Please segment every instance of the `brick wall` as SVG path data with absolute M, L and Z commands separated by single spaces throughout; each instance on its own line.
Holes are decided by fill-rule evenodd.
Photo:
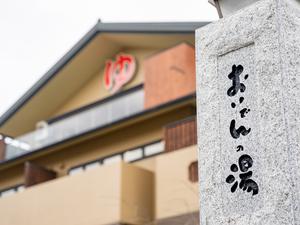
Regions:
M 144 90 L 145 88 L 145 108 L 150 108 L 187 95 L 195 92 L 195 52 L 194 47 L 186 43 L 182 43 L 171 48 L 158 53 L 146 59 L 144 63 L 145 75 Z

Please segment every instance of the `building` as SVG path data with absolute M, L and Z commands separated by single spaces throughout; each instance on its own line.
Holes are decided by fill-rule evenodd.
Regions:
M 0 146 L 0 225 L 60 225 L 159 224 L 163 225 L 190 224 L 198 224 L 198 209 L 197 162 L 195 116 L 196 111 L 195 94 L 195 71 L 194 30 L 207 23 L 103 23 L 99 22 L 55 65 L 18 101 L 0 118 L 1 141 Z

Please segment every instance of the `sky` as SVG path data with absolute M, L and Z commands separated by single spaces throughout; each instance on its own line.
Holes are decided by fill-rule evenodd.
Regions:
M 95 25 L 99 18 L 103 22 L 170 22 L 193 21 L 212 21 L 218 18 L 216 11 L 206 0 L 152 0 L 150 1 L 138 0 L 33 0 L 0 0 L 0 116 L 17 100 L 67 52 L 81 37 Z

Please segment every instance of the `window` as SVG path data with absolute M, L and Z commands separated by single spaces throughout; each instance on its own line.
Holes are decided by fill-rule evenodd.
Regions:
M 79 174 L 83 172 L 84 168 L 83 166 L 78 166 L 80 167 L 73 168 L 69 170 L 69 175 L 74 175 Z
M 16 193 L 16 191 L 13 187 L 12 189 L 8 189 L 4 191 L 1 192 L 1 197 L 4 197 L 12 195 Z
M 13 187 L 0 191 L 0 197 L 4 197 L 12 195 L 17 193 L 20 192 L 24 191 L 25 188 L 24 185 L 18 185 L 14 187 Z
M 96 161 L 96 162 L 89 163 L 85 165 L 85 170 L 89 170 L 94 169 L 100 167 L 100 162 Z
M 113 155 L 115 156 L 108 157 L 103 160 L 103 164 L 105 164 L 105 165 L 114 163 L 119 162 L 122 160 L 122 156 L 120 155 Z
M 25 190 L 25 186 L 23 185 L 19 185 L 21 186 L 17 187 L 17 192 L 23 192 Z
M 126 162 L 130 162 L 143 158 L 143 152 L 142 148 L 138 148 L 140 149 L 131 150 L 124 153 L 124 161 Z
M 132 149 L 130 149 L 126 151 L 103 158 L 90 162 L 86 163 L 70 169 L 68 173 L 70 175 L 72 175 L 80 173 L 91 169 L 96 168 L 104 164 L 106 165 L 122 161 L 123 160 L 128 163 L 132 162 L 156 155 L 161 153 L 164 152 L 164 142 L 162 141 L 157 141 Z
M 145 156 L 149 156 L 154 155 L 160 153 L 164 151 L 164 142 L 159 142 L 157 143 L 156 143 L 145 146 L 144 150 L 145 152 Z

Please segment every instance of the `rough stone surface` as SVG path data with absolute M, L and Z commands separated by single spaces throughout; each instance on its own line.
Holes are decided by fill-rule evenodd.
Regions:
M 200 210 L 201 225 L 222 225 L 226 224 L 243 225 L 300 225 L 300 12 L 293 1 L 285 0 L 262 0 L 232 15 L 200 29 L 196 33 L 197 97 L 197 106 L 199 158 Z M 226 182 L 226 178 L 232 173 L 238 182 L 240 172 L 232 172 L 230 168 L 232 164 L 238 164 L 238 159 L 245 154 L 250 155 L 253 160 L 253 165 L 250 169 L 253 173 L 251 178 L 258 184 L 259 190 L 257 196 L 250 192 L 244 191 L 238 187 L 234 193 L 230 192 L 233 185 Z M 227 95 L 227 90 L 232 86 L 232 82 L 228 77 L 233 65 L 242 65 L 244 69 L 240 77 L 242 82 L 247 87 L 244 92 L 239 91 L 236 95 L 231 97 Z M 236 119 L 236 128 L 242 125 L 251 129 L 249 134 L 235 139 L 231 136 L 229 128 L 232 119 Z M 239 111 L 244 108 L 252 110 L 242 119 Z M 245 150 L 237 152 L 237 145 L 242 145 Z M 244 101 L 240 104 L 239 97 L 244 97 Z M 234 109 L 231 105 L 232 101 L 237 104 Z M 247 73 L 249 78 L 244 80 Z

